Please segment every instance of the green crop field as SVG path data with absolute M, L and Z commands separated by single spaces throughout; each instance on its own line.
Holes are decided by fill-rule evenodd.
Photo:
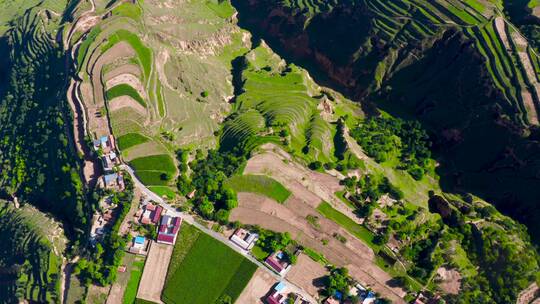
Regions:
M 162 171 L 170 173 L 175 173 L 176 169 L 175 165 L 173 161 L 169 155 L 151 155 L 153 156 L 148 156 L 135 159 L 130 162 L 134 169 L 144 171 L 142 170 Z
M 149 141 L 150 140 L 146 137 L 138 133 L 129 133 L 118 137 L 117 140 L 118 142 L 118 146 L 120 150 L 126 150 L 132 147 Z
M 317 208 L 320 213 L 327 218 L 335 222 L 344 228 L 359 239 L 365 242 L 369 246 L 374 249 L 378 249 L 379 245 L 375 244 L 373 241 L 374 237 L 373 233 L 363 226 L 355 222 L 347 216 L 333 208 L 330 204 L 326 202 L 322 202 Z
M 284 202 L 288 199 L 291 194 L 291 192 L 281 184 L 272 178 L 262 175 L 244 175 L 242 176 L 234 176 L 228 179 L 226 183 L 229 186 L 237 192 L 250 192 L 260 194 L 271 198 L 280 203 Z
M 147 107 L 147 105 L 143 98 L 140 95 L 134 88 L 127 84 L 119 84 L 107 90 L 106 95 L 108 101 L 112 101 L 114 98 L 122 96 L 128 96 L 132 98 L 144 107 Z
M 142 275 L 143 270 L 145 261 L 143 260 L 137 260 L 132 263 L 130 277 L 123 295 L 123 304 L 133 304 L 136 298 L 137 292 Z
M 169 269 L 162 297 L 163 303 L 188 304 L 204 304 L 213 303 L 222 295 L 229 295 L 234 302 L 238 297 L 253 275 L 257 266 L 224 244 L 184 223 L 180 231 L 187 229 L 188 233 L 181 232 L 174 249 L 172 262 Z M 205 293 L 196 292 L 204 289 Z M 179 257 L 180 262 L 174 260 Z M 189 232 L 196 230 L 195 234 Z

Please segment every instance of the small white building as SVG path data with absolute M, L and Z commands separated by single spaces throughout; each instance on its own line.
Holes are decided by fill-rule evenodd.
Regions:
M 238 228 L 230 238 L 231 241 L 236 245 L 242 249 L 247 251 L 251 250 L 257 241 L 259 237 L 259 235 L 255 233 L 253 233 L 241 228 Z

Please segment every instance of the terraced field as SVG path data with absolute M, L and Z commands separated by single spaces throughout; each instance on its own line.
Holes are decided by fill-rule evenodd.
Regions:
M 335 131 L 335 126 L 329 122 L 335 119 L 332 112 L 328 113 L 327 120 L 322 117 L 320 106 L 324 97 L 305 71 L 293 65 L 288 65 L 263 44 L 243 56 L 245 66 L 241 73 L 242 84 L 241 93 L 236 97 L 234 113 L 225 123 L 221 140 L 221 149 L 230 149 L 237 147 L 245 150 L 249 150 L 265 142 L 283 142 L 293 154 L 305 159 L 309 162 L 316 161 L 326 162 L 334 160 L 333 135 Z
M 198 1 L 191 3 L 171 0 L 166 9 L 161 1 L 129 2 L 114 2 L 96 1 L 96 9 L 92 12 L 86 1 L 75 1 L 69 12 L 74 20 L 80 17 L 79 26 L 72 34 L 80 82 L 77 89 L 85 105 L 88 119 L 87 127 L 94 138 L 111 133 L 118 137 L 123 158 L 128 162 L 150 155 L 161 155 L 173 162 L 175 150 L 182 146 L 210 146 L 215 144 L 214 134 L 229 108 L 228 99 L 232 96 L 231 71 L 231 59 L 246 51 L 244 34 L 230 18 L 235 10 L 228 2 Z M 161 173 L 151 173 L 148 169 L 137 173 L 143 180 L 162 187 L 155 190 L 171 195 L 176 191 L 157 178 Z M 187 18 L 179 15 L 187 10 L 198 13 Z
M 13 208 L 13 202 L 0 201 L 0 242 L 4 245 L 0 246 L 0 266 L 1 271 L 0 278 L 4 282 L 0 286 L 0 302 L 7 303 L 16 302 L 17 298 L 22 298 L 37 302 L 47 303 L 56 302 L 60 297 L 60 269 L 62 262 L 62 255 L 65 249 L 66 241 L 61 228 L 57 223 L 34 208 L 28 206 L 18 209 Z

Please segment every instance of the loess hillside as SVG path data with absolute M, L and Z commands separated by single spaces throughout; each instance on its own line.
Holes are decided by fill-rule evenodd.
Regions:
M 59 224 L 34 208 L 27 205 L 20 208 L 15 208 L 14 203 L 0 200 L 0 240 L 2 244 L 0 248 L 0 278 L 2 282 L 0 286 L 0 303 L 15 303 L 22 299 L 25 299 L 41 303 L 56 303 L 60 298 L 60 269 L 66 242 L 62 229 Z
M 435 143 L 434 148 L 440 164 L 438 171 L 443 189 L 450 191 L 471 191 L 496 203 L 501 209 L 526 223 L 537 240 L 540 190 L 536 186 L 540 181 L 540 153 L 538 112 L 540 108 L 539 56 L 516 26 L 509 22 L 503 11 L 506 7 L 499 1 L 470 0 L 466 1 L 446 0 L 428 1 L 414 0 L 316 1 L 257 1 L 233 1 L 240 12 L 240 24 L 266 40 L 275 49 L 281 50 L 289 59 L 300 62 L 322 81 L 331 83 L 356 99 L 361 100 L 365 111 L 372 115 L 377 115 L 377 107 L 396 116 L 420 119 Z

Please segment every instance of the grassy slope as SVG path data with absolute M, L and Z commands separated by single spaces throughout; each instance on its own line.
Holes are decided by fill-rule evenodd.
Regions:
M 226 184 L 237 192 L 251 192 L 260 194 L 271 198 L 280 203 L 285 202 L 291 194 L 291 192 L 281 184 L 275 180 L 269 177 L 261 175 L 245 175 L 241 176 L 234 176 L 228 179 Z

